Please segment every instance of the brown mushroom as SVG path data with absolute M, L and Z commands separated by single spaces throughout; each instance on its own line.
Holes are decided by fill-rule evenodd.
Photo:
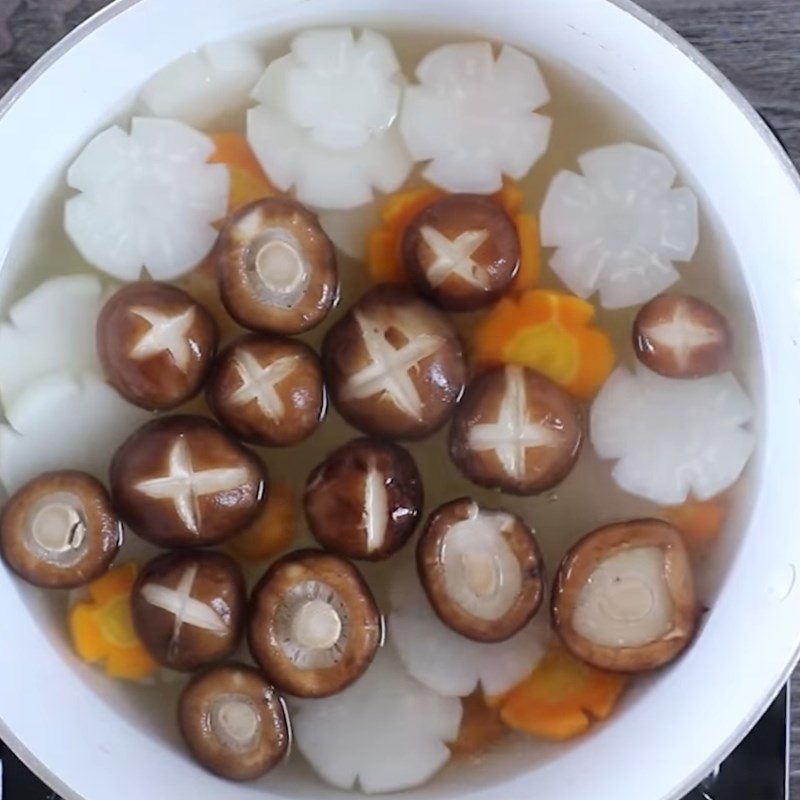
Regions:
M 663 376 L 681 379 L 705 377 L 722 371 L 728 367 L 732 352 L 732 334 L 726 318 L 710 304 L 691 296 L 672 294 L 661 294 L 642 307 L 635 320 L 633 328 L 633 341 L 637 358 L 650 369 Z
M 466 371 L 461 342 L 453 326 L 439 311 L 404 288 L 382 284 L 365 294 L 346 316 L 330 329 L 323 343 L 323 362 L 333 403 L 346 420 L 369 435 L 412 440 L 426 437 L 442 425 L 455 407 L 463 391 Z
M 543 563 L 538 544 L 531 530 L 520 517 L 504 510 L 483 509 L 472 498 L 461 498 L 442 505 L 432 513 L 417 544 L 417 566 L 421 581 L 431 605 L 444 624 L 467 638 L 484 642 L 503 642 L 522 629 L 538 610 L 543 599 Z
M 403 447 L 374 439 L 361 438 L 352 441 L 332 452 L 309 476 L 304 496 L 305 510 L 311 532 L 324 548 L 350 558 L 376 561 L 387 558 L 404 546 L 414 532 L 423 504 L 422 481 L 413 458 Z
M 138 575 L 132 591 L 131 610 L 135 631 L 148 651 L 159 664 L 177 671 L 191 671 L 203 666 L 221 661 L 232 654 L 240 641 L 246 613 L 246 590 L 241 570 L 228 555 L 210 551 L 164 553 L 146 563 Z
M 253 657 L 274 684 L 288 693 L 302 697 L 324 697 L 341 691 L 360 677 L 372 661 L 382 638 L 382 621 L 374 598 L 357 569 L 344 558 L 315 550 L 301 550 L 287 555 L 272 565 L 253 590 L 248 628 L 248 641 Z
M 215 423 L 202 417 L 187 415 L 176 415 L 147 423 L 129 438 L 116 453 L 111 464 L 111 489 L 115 506 L 125 522 L 138 534 L 154 544 L 164 547 L 192 547 L 219 543 L 235 535 L 256 517 L 266 496 L 267 480 L 265 467 L 255 455 L 223 432 Z
M 178 709 L 179 728 L 189 749 L 198 762 L 218 776 L 237 781 L 253 780 L 268 772 L 284 758 L 288 751 L 290 736 L 285 707 L 276 690 L 253 668 L 238 663 L 214 667 L 194 677 L 181 692 Z
M 253 203 L 232 214 L 221 233 L 217 249 L 217 270 L 222 300 L 232 317 L 245 327 L 257 331 L 292 334 L 308 330 L 321 322 L 338 300 L 338 277 L 334 247 L 320 226 L 315 215 L 295 201 L 279 198 L 266 198 Z
M 169 284 L 148 282 L 131 284 L 117 291 L 106 303 L 99 316 L 96 333 L 98 353 L 108 380 L 121 395 L 134 404 L 152 410 L 170 409 L 184 403 L 200 391 L 212 361 L 217 341 L 216 325 L 210 314 L 188 294 Z
M 112 507 L 108 493 L 98 481 L 84 473 L 72 471 L 48 472 L 32 480 L 19 489 L 7 502 L 0 518 L 0 553 L 10 569 L 29 583 L 45 588 L 68 589 L 84 585 L 103 574 L 110 566 L 122 542 L 122 525 Z
M 689 556 L 680 533 L 668 523 L 651 518 L 606 526 L 587 535 L 570 550 L 560 565 L 552 595 L 553 623 L 565 645 L 579 658 L 601 669 L 626 672 L 637 672 L 655 669 L 675 659 L 688 645 L 695 631 L 698 614 Z
M 495 202 L 484 196 L 465 194 L 453 194 L 436 201 L 421 212 L 406 229 L 402 243 L 403 261 L 408 274 L 419 290 L 444 309 L 455 312 L 476 310 L 491 304 L 510 286 L 519 268 L 520 246 L 515 225 L 506 212 Z
M 289 446 L 303 441 L 317 428 L 325 414 L 326 402 L 321 366 L 315 353 L 306 344 L 281 337 L 251 334 L 235 340 L 219 355 L 207 387 L 207 400 L 218 419 L 241 439 L 253 443 L 270 446 Z
M 583 437 L 577 406 L 567 394 L 543 375 L 522 366 L 506 366 L 492 369 L 479 376 L 468 387 L 463 400 L 456 411 L 450 435 L 450 453 L 454 462 L 467 477 L 478 485 L 516 495 L 534 495 L 553 487 L 565 478 L 577 460 Z

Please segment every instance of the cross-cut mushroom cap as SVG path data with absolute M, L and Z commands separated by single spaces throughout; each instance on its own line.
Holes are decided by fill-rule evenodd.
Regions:
M 597 667 L 614 671 L 637 672 L 655 669 L 673 660 L 687 647 L 696 629 L 698 611 L 689 556 L 680 533 L 668 523 L 653 519 L 643 519 L 606 526 L 587 535 L 572 548 L 561 563 L 554 585 L 552 600 L 553 623 L 566 646 L 579 658 Z
M 543 595 L 543 565 L 540 551 L 533 533 L 520 517 L 503 510 L 482 509 L 472 498 L 461 498 L 442 505 L 431 514 L 417 547 L 417 565 L 421 581 L 432 607 L 447 626 L 466 637 L 477 641 L 497 642 L 506 640 L 523 628 L 539 609 Z
M 426 437 L 443 425 L 463 393 L 466 370 L 461 342 L 455 329 L 442 313 L 404 288 L 382 284 L 366 293 L 328 333 L 323 344 L 323 362 L 333 403 L 345 419 L 369 435 L 412 440 Z
M 270 567 L 254 589 L 251 598 L 248 640 L 253 657 L 274 684 L 288 693 L 302 697 L 323 697 L 339 692 L 360 677 L 371 663 L 382 637 L 382 621 L 373 596 L 357 569 L 343 558 L 315 550 L 303 550 L 288 554 Z
M 531 495 L 547 490 L 562 481 L 572 469 L 577 459 L 583 439 L 582 427 L 577 406 L 570 396 L 541 374 L 520 365 L 492 368 L 472 381 L 455 413 L 450 435 L 450 453 L 454 462 L 469 479 L 478 485 L 512 494 Z
M 275 688 L 255 669 L 241 664 L 215 666 L 191 679 L 181 694 L 178 709 L 178 722 L 185 742 L 197 761 L 212 772 L 230 780 L 253 780 L 268 772 L 285 757 L 290 743 L 290 733 L 285 708 Z
M 72 471 L 48 472 L 25 484 L 7 502 L 0 518 L 0 553 L 8 566 L 18 575 L 29 583 L 46 588 L 68 589 L 84 585 L 103 574 L 110 566 L 122 542 L 122 525 L 113 508 L 107 491 L 96 479 L 84 473 Z
M 456 194 L 447 196 L 425 208 L 407 228 L 403 241 L 403 259 L 407 272 L 418 288 L 442 308 L 452 311 L 470 311 L 490 305 L 510 286 L 518 270 L 520 254 L 519 241 L 514 223 L 498 204 L 481 195 Z
M 117 391 L 132 403 L 153 410 L 165 410 L 182 404 L 200 391 L 212 361 L 217 341 L 216 325 L 210 314 L 188 294 L 171 285 L 152 282 L 141 282 L 123 287 L 108 300 L 99 317 L 96 334 L 98 352 L 107 378 Z
M 380 560 L 387 558 L 401 548 L 412 535 L 420 516 L 423 502 L 422 481 L 413 458 L 403 447 L 381 440 L 362 438 L 350 442 L 332 452 L 309 476 L 304 496 L 305 510 L 311 531 L 322 547 L 353 559 Z
M 146 424 L 130 437 L 115 454 L 111 467 L 111 488 L 115 506 L 126 523 L 140 536 L 161 547 L 193 547 L 218 543 L 237 534 L 256 517 L 266 496 L 267 478 L 265 467 L 255 455 L 223 432 L 215 423 L 200 416 L 179 415 L 159 419 Z
M 156 662 L 177 671 L 191 671 L 203 666 L 221 661 L 233 653 L 240 640 L 246 615 L 246 592 L 243 576 L 236 562 L 225 554 L 211 551 L 193 551 L 163 554 L 146 563 L 138 575 L 131 595 L 131 609 L 135 631 Z
M 338 299 L 339 285 L 334 247 L 320 226 L 316 216 L 297 202 L 287 199 L 267 198 L 248 205 L 232 215 L 221 232 L 217 247 L 217 270 L 222 300 L 232 317 L 245 327 L 257 331 L 292 334 L 308 330 L 323 320 Z

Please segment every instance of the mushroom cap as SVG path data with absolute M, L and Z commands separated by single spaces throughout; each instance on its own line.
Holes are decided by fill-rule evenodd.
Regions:
M 387 558 L 404 546 L 414 532 L 423 506 L 423 484 L 416 465 L 408 451 L 397 445 L 376 439 L 360 438 L 351 441 L 332 452 L 309 476 L 304 496 L 305 512 L 312 534 L 324 548 L 350 558 L 375 561 Z
M 243 440 L 257 444 L 271 446 L 288 446 L 304 441 L 318 426 L 326 413 L 326 398 L 320 362 L 313 350 L 303 343 L 282 337 L 250 334 L 241 337 L 230 343 L 219 355 L 207 387 L 206 394 L 209 405 L 221 422 Z
M 554 625 L 565 645 L 579 658 L 601 669 L 626 672 L 637 672 L 655 669 L 675 659 L 691 641 L 697 625 L 698 611 L 689 556 L 680 533 L 668 523 L 652 518 L 609 525 L 589 533 L 568 552 L 559 568 L 552 593 L 552 616 Z
M 97 348 L 107 379 L 120 394 L 134 404 L 152 410 L 166 410 L 182 404 L 199 392 L 206 378 L 217 344 L 216 324 L 210 314 L 188 294 L 173 286 L 163 283 L 147 282 L 127 285 L 112 295 L 101 311 L 96 328 Z
M 443 504 L 431 514 L 417 545 L 417 566 L 421 582 L 432 607 L 444 624 L 467 638 L 482 642 L 499 642 L 509 639 L 529 622 L 539 609 L 543 596 L 543 564 L 540 549 L 532 531 L 521 518 L 506 511 L 482 509 L 472 498 L 465 497 Z
M 246 616 L 246 589 L 241 570 L 233 559 L 222 553 L 210 551 L 164 553 L 146 563 L 138 574 L 131 596 L 131 611 L 135 631 L 148 651 L 157 662 L 173 670 L 188 671 L 223 660 L 232 654 L 239 644 Z
M 403 260 L 406 270 L 418 289 L 444 309 L 455 312 L 475 310 L 490 305 L 510 286 L 519 268 L 520 246 L 515 225 L 506 212 L 495 202 L 484 196 L 467 194 L 447 195 L 424 209 L 407 228 L 402 243 Z
M 183 738 L 196 760 L 216 775 L 231 780 L 252 780 L 268 772 L 284 758 L 288 750 L 290 739 L 289 726 L 285 709 L 279 694 L 256 669 L 242 664 L 228 664 L 211 668 L 193 677 L 180 694 L 178 709 L 178 721 Z
M 258 457 L 227 435 L 213 421 L 193 415 L 177 415 L 155 420 L 144 425 L 123 444 L 113 458 L 110 471 L 112 494 L 115 506 L 125 522 L 138 534 L 154 544 L 164 547 L 190 547 L 217 544 L 235 535 L 253 520 L 259 511 L 267 493 L 267 475 L 265 467 Z
M 584 438 L 578 408 L 573 399 L 549 379 L 529 368 L 514 365 L 493 368 L 479 376 L 470 383 L 455 413 L 450 435 L 450 454 L 457 467 L 472 481 L 481 486 L 517 495 L 533 495 L 543 492 L 561 482 L 574 467 Z
M 461 341 L 454 327 L 440 311 L 402 287 L 381 285 L 366 293 L 343 318 L 330 329 L 323 343 L 323 362 L 333 403 L 346 420 L 369 435 L 410 440 L 425 438 L 443 425 L 461 397 L 466 379 L 466 369 Z
M 358 679 L 371 663 L 382 639 L 383 629 L 382 620 L 372 593 L 356 568 L 343 558 L 316 550 L 300 550 L 286 555 L 271 565 L 251 594 L 248 642 L 253 657 L 274 684 L 286 692 L 301 697 L 324 697 L 340 691 Z
M 85 585 L 106 572 L 117 554 L 123 538 L 122 525 L 111 504 L 110 497 L 102 484 L 88 474 L 75 471 L 56 471 L 45 473 L 22 486 L 7 502 L 0 517 L 0 554 L 10 569 L 27 582 L 44 588 L 69 589 Z
M 633 343 L 637 358 L 651 370 L 666 377 L 683 379 L 704 377 L 724 371 L 729 367 L 732 354 L 732 333 L 726 318 L 715 308 L 706 302 L 687 295 L 673 294 L 661 294 L 642 307 L 634 321 L 633 330 Z
M 295 201 L 281 198 L 265 198 L 246 206 L 230 216 L 220 235 L 217 247 L 217 271 L 222 300 L 232 317 L 244 327 L 258 331 L 293 334 L 308 330 L 321 322 L 338 300 L 339 286 L 335 250 L 314 214 Z

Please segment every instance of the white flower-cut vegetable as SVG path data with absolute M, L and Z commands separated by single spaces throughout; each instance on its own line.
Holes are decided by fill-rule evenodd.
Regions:
M 230 174 L 225 166 L 205 163 L 215 148 L 211 139 L 181 122 L 164 119 L 134 118 L 130 135 L 117 126 L 106 129 L 90 142 L 68 170 L 68 184 L 81 192 L 67 201 L 65 208 L 65 229 L 84 258 L 100 269 L 123 280 L 136 280 L 144 267 L 155 279 L 168 280 L 188 272 L 206 256 L 215 242 L 217 233 L 212 224 L 226 215 Z
M 372 202 L 374 189 L 391 193 L 407 178 L 412 163 L 395 124 L 399 106 L 402 81 L 396 57 L 388 38 L 367 29 L 357 39 L 350 28 L 307 31 L 294 38 L 290 53 L 272 62 L 252 93 L 260 105 L 248 112 L 248 140 L 272 182 L 285 192 L 294 186 L 299 201 L 323 209 L 349 209 Z
M 423 174 L 429 181 L 451 192 L 491 193 L 501 188 L 503 174 L 515 179 L 523 178 L 548 147 L 551 125 L 550 118 L 532 112 L 549 101 L 549 92 L 537 65 L 531 57 L 509 46 L 503 46 L 496 60 L 490 42 L 445 45 L 428 54 L 420 63 L 415 73 L 420 84 L 406 89 L 401 118 L 401 128 L 407 147 L 415 160 L 430 161 Z
M 210 44 L 187 54 L 160 70 L 145 85 L 140 94 L 140 101 L 148 113 L 161 117 L 174 118 L 193 126 L 203 128 L 224 115 L 239 111 L 248 104 L 249 95 L 266 67 L 264 58 L 256 48 L 246 43 L 234 41 L 227 41 Z
M 16 399 L 13 426 L 0 425 L 0 480 L 10 493 L 28 480 L 45 471 L 56 469 L 73 469 L 85 471 L 105 481 L 110 461 L 115 451 L 124 440 L 149 417 L 148 413 L 126 402 L 110 387 L 98 378 L 88 377 L 78 380 L 62 375 L 49 375 L 29 385 Z
M 462 715 L 461 703 L 457 698 L 441 696 L 424 687 L 408 675 L 391 647 L 382 647 L 365 675 L 345 690 L 328 698 L 291 701 L 294 742 L 317 773 L 332 786 L 347 790 L 357 787 L 367 793 L 400 791 L 422 784 L 435 774 L 449 759 L 450 753 L 445 743 L 456 738 Z
M 754 435 L 743 427 L 753 416 L 752 404 L 734 376 L 728 373 L 692 380 L 664 378 L 637 364 L 635 374 L 620 366 L 610 377 L 592 405 L 590 430 L 593 446 L 600 457 L 618 460 L 612 473 L 616 482 L 626 491 L 664 505 L 674 505 L 685 502 L 690 492 L 699 500 L 709 499 L 732 485 L 739 477 L 754 448 Z
M 380 223 L 379 211 L 375 204 L 371 204 L 351 209 L 343 210 L 322 210 L 318 215 L 320 225 L 336 247 L 351 258 L 363 260 L 366 254 L 366 244 L 368 233 Z
M 558 172 L 550 186 L 541 211 L 542 245 L 558 248 L 549 264 L 569 289 L 584 299 L 598 290 L 602 306 L 612 309 L 641 304 L 656 296 L 680 278 L 673 262 L 688 262 L 696 251 L 699 235 L 697 197 L 688 187 L 672 188 L 678 173 L 665 155 L 629 142 L 588 151 L 578 159 L 583 175 L 567 171 Z
M 104 300 L 104 289 L 97 277 L 90 275 L 70 275 L 56 277 L 45 281 L 11 307 L 8 322 L 0 324 L 0 397 L 8 419 L 13 421 L 17 415 L 16 400 L 25 387 L 33 381 L 52 372 L 62 372 L 76 377 L 88 372 L 101 374 L 95 343 L 96 322 Z
M 542 610 L 532 622 L 508 640 L 497 643 L 481 643 L 466 638 L 453 631 L 439 620 L 429 603 L 414 568 L 396 572 L 391 585 L 391 612 L 388 625 L 391 639 L 405 667 L 414 678 L 438 693 L 447 696 L 464 697 L 475 691 L 479 684 L 486 696 L 496 696 L 505 693 L 529 674 L 544 656 L 549 636 L 547 613 Z

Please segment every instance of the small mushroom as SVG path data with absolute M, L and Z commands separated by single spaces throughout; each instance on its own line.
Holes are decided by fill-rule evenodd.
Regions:
M 450 435 L 450 454 L 457 467 L 474 483 L 511 494 L 530 495 L 541 493 L 562 481 L 575 465 L 582 443 L 583 435 L 577 407 L 566 393 L 544 376 L 528 368 L 514 365 L 494 368 L 482 374 L 470 384 L 461 403 L 456 411 Z
M 680 379 L 705 377 L 725 370 L 729 364 L 732 352 L 732 334 L 726 318 L 710 304 L 691 296 L 672 294 L 662 294 L 650 301 L 639 312 L 633 325 L 633 341 L 637 358 L 650 369 L 663 376 Z
M 326 402 L 321 366 L 315 353 L 306 344 L 281 337 L 251 334 L 235 340 L 219 355 L 207 387 L 208 404 L 223 424 L 240 438 L 252 443 L 270 446 L 289 446 L 303 441 L 317 428 L 325 414 Z
M 193 547 L 219 543 L 237 534 L 256 517 L 266 496 L 267 478 L 265 467 L 255 455 L 223 432 L 215 423 L 200 416 L 178 415 L 155 420 L 144 425 L 123 444 L 114 456 L 111 466 L 111 488 L 115 506 L 125 522 L 140 536 L 160 547 Z
M 179 726 L 184 740 L 196 760 L 213 773 L 226 779 L 240 781 L 253 780 L 268 772 L 286 756 L 290 741 L 290 732 L 285 708 L 276 690 L 253 668 L 238 663 L 213 667 L 193 678 L 181 693 L 178 709 Z
M 696 628 L 698 612 L 689 557 L 680 533 L 665 521 L 646 519 L 610 525 L 588 534 L 571 549 L 561 563 L 554 586 L 552 600 L 553 623 L 566 646 L 579 658 L 601 669 L 626 672 L 638 672 L 655 669 L 675 659 L 688 645 Z
M 122 542 L 122 525 L 112 507 L 108 493 L 98 481 L 85 473 L 73 471 L 57 471 L 43 474 L 24 485 L 8 500 L 0 518 L 0 553 L 11 570 L 31 584 L 45 588 L 69 589 L 85 585 L 105 572 L 111 564 Z
M 375 561 L 386 559 L 406 544 L 415 529 L 423 503 L 423 486 L 416 464 L 408 451 L 398 445 L 374 439 L 361 438 L 352 441 L 334 451 L 309 475 L 304 498 L 306 515 L 312 533 L 324 548 L 350 558 Z
M 228 555 L 210 551 L 164 553 L 146 563 L 138 575 L 132 591 L 131 610 L 135 631 L 148 651 L 157 662 L 173 670 L 188 671 L 223 660 L 232 654 L 240 641 L 246 613 L 246 590 L 241 570 Z
M 373 659 L 382 638 L 382 620 L 373 596 L 357 569 L 343 558 L 315 550 L 301 550 L 287 555 L 273 564 L 255 587 L 251 599 L 248 639 L 252 655 L 273 683 L 284 691 L 299 697 L 323 697 L 337 693 L 358 679 L 366 670 Z
M 216 325 L 211 315 L 188 294 L 168 284 L 148 282 L 130 284 L 117 291 L 106 303 L 99 316 L 96 333 L 98 351 L 107 379 L 121 395 L 134 404 L 152 410 L 166 410 L 184 403 L 200 391 L 212 361 L 217 341 Z
M 320 226 L 316 216 L 298 203 L 289 199 L 267 198 L 248 205 L 232 215 L 221 232 L 217 248 L 217 270 L 222 300 L 232 317 L 245 327 L 257 331 L 292 334 L 308 330 L 321 322 L 338 300 L 338 277 L 334 247 Z
M 444 197 L 423 210 L 406 229 L 402 245 L 403 259 L 406 270 L 418 289 L 444 309 L 455 312 L 476 310 L 490 305 L 510 286 L 519 268 L 520 246 L 515 224 L 498 204 L 483 196 L 467 194 L 455 194 Z
M 382 284 L 365 294 L 346 316 L 330 329 L 323 344 L 323 361 L 333 403 L 346 420 L 369 435 L 408 440 L 425 438 L 440 427 L 452 412 L 463 392 L 466 370 L 461 342 L 455 329 L 442 313 L 404 288 Z
M 520 517 L 506 511 L 482 509 L 472 498 L 462 498 L 442 505 L 431 514 L 417 547 L 417 566 L 421 581 L 431 605 L 444 624 L 467 638 L 482 642 L 500 642 L 508 639 L 523 628 L 537 612 L 543 599 L 543 564 L 538 544 L 531 530 Z

